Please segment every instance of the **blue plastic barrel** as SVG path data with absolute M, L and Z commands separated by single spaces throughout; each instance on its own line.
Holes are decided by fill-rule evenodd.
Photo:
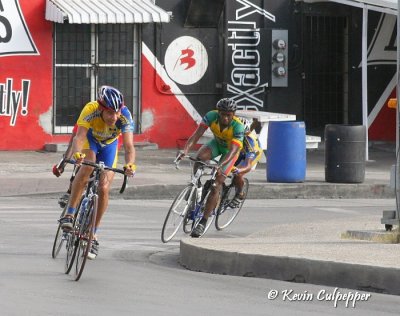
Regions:
M 267 182 L 281 182 L 285 183 L 289 182 L 302 182 L 305 180 L 306 168 L 306 142 L 305 123 L 300 121 L 271 121 L 268 126 L 267 149 Z

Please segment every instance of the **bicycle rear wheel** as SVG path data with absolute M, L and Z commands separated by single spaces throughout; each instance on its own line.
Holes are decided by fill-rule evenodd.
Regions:
M 249 185 L 248 179 L 244 177 L 243 199 L 239 205 L 235 208 L 231 208 L 228 206 L 234 197 L 236 193 L 235 186 L 231 185 L 226 193 L 225 191 L 216 215 L 215 225 L 217 230 L 221 230 L 229 226 L 237 216 L 241 209 L 246 199 Z
M 92 240 L 94 235 L 94 227 L 97 214 L 98 200 L 97 195 L 94 195 L 92 199 L 89 203 L 87 211 L 83 219 L 83 221 L 80 227 L 79 238 L 76 246 L 77 250 L 76 256 L 75 271 L 75 281 L 79 280 L 83 272 L 87 259 L 88 253 L 90 249 Z
M 161 233 L 161 238 L 162 242 L 166 243 L 172 239 L 175 236 L 181 225 L 189 208 L 194 191 L 194 187 L 191 185 L 189 185 L 180 192 L 175 199 L 172 204 L 165 218 Z
M 66 252 L 67 250 L 65 265 L 65 274 L 69 274 L 69 273 L 72 268 L 75 259 L 77 247 L 76 246 L 78 240 L 77 235 L 77 230 L 75 230 L 75 223 L 74 225 L 74 229 L 70 232 L 68 234 L 66 246 Z
M 61 249 L 64 242 L 67 238 L 67 233 L 64 233 L 62 228 L 61 227 L 61 223 L 59 223 L 59 224 L 56 231 L 55 238 L 53 243 L 52 252 L 52 258 L 55 259 L 58 255 Z M 60 218 L 63 218 L 65 215 L 68 205 L 66 205 L 63 209 L 61 213 Z

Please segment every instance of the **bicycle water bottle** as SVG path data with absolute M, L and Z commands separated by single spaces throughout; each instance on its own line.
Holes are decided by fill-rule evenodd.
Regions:
M 84 198 L 81 204 L 80 208 L 81 210 L 79 218 L 79 222 L 81 225 L 83 217 L 86 212 L 87 205 L 88 199 L 86 198 Z
M 82 210 L 86 210 L 88 199 L 86 198 L 84 198 L 81 205 Z

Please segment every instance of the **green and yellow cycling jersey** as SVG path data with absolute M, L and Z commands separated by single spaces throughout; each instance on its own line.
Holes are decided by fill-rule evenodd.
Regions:
M 236 116 L 234 116 L 230 124 L 225 128 L 221 130 L 219 122 L 219 114 L 217 110 L 209 111 L 202 119 L 202 124 L 210 128 L 219 146 L 231 149 L 232 144 L 236 144 L 240 148 L 242 148 L 243 144 L 244 130 L 244 126 Z

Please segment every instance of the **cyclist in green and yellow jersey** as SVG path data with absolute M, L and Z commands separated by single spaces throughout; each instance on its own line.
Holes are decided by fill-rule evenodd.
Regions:
M 231 171 L 238 157 L 243 145 L 244 130 L 244 126 L 240 120 L 234 115 L 237 108 L 236 102 L 228 98 L 224 98 L 219 100 L 216 106 L 216 110 L 208 112 L 203 118 L 196 130 L 188 140 L 182 152 L 182 157 L 188 154 L 189 150 L 193 147 L 209 127 L 214 135 L 213 139 L 201 147 L 197 153 L 197 160 L 206 161 L 221 156 L 219 163 L 219 171 L 215 182 L 216 186 L 213 187 L 205 206 L 204 216 L 192 232 L 191 236 L 197 238 L 203 234 L 208 218 L 214 208 L 217 204 L 221 187 L 227 176 Z M 198 166 L 195 164 L 193 169 L 197 170 Z

